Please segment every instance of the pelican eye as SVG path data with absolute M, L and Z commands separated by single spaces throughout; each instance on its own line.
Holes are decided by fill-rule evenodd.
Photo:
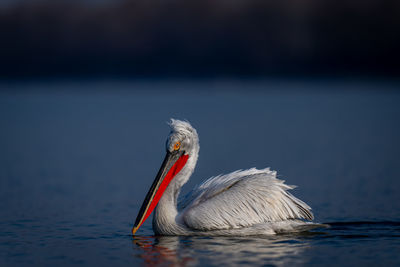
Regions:
M 174 145 L 174 150 L 176 150 L 174 151 L 179 150 L 181 144 L 180 141 L 177 141 Z

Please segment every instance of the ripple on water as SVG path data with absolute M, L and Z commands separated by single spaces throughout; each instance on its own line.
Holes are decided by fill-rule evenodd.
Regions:
M 373 248 L 376 241 L 383 237 L 399 237 L 390 233 L 400 225 L 398 222 L 331 222 L 329 228 L 323 230 L 292 234 L 285 234 L 272 236 L 254 237 L 177 237 L 137 236 L 133 237 L 133 249 L 137 257 L 143 259 L 145 263 L 158 264 L 181 264 L 181 258 L 189 259 L 190 264 L 220 265 L 225 264 L 238 265 L 242 264 L 253 265 L 283 265 L 294 264 L 298 265 L 309 263 L 314 258 L 318 258 L 318 255 L 310 255 L 310 251 L 328 248 L 333 251 L 340 251 L 344 248 L 356 255 L 358 249 L 362 248 L 368 250 Z M 373 241 L 370 245 L 359 242 L 369 238 Z M 154 259 L 149 261 L 150 257 Z

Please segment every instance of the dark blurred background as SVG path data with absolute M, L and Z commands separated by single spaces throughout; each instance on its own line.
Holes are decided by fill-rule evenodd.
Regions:
M 310 0 L 298 1 L 292 0 L 270 1 L 244 0 L 224 0 L 220 1 L 204 0 L 181 1 L 177 0 L 134 1 L 129 0 L 0 0 L 0 78 L 7 79 L 23 78 L 74 77 L 220 77 L 323 76 L 330 75 L 368 77 L 397 77 L 400 72 L 400 1 L 392 0 Z

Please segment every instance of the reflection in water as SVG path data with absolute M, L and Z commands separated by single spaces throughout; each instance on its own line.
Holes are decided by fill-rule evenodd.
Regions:
M 223 265 L 229 264 L 230 265 L 249 264 L 256 265 L 276 265 L 297 264 L 304 263 L 305 259 L 301 255 L 303 251 L 309 247 L 307 240 L 298 235 L 276 235 L 278 236 L 248 237 L 164 237 L 151 237 L 153 236 L 134 237 L 133 241 L 135 254 L 144 260 L 145 265 L 157 265 L 188 266 L 202 264 Z
M 179 241 L 180 243 L 179 237 L 174 236 L 158 237 L 146 237 L 148 236 L 140 237 L 136 237 L 136 235 L 133 239 L 133 243 L 141 248 L 138 256 L 142 258 L 146 266 L 152 266 L 157 265 L 166 266 L 164 265 L 173 266 L 187 266 L 193 263 L 194 259 L 190 257 L 183 257 L 178 255 Z M 134 251 L 137 251 L 135 246 Z

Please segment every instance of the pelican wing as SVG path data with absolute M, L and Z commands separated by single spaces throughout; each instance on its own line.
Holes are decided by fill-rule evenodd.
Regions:
M 295 187 L 286 185 L 283 180 L 276 179 L 276 172 L 268 169 L 258 170 L 254 168 L 248 170 L 241 170 L 226 175 L 222 175 L 210 178 L 200 185 L 193 189 L 179 205 L 182 210 L 182 218 L 184 223 L 190 228 L 203 231 L 222 229 L 227 229 L 247 227 L 256 224 L 268 222 L 276 222 L 291 219 L 302 219 L 313 220 L 313 215 L 311 209 L 307 204 L 286 191 Z

